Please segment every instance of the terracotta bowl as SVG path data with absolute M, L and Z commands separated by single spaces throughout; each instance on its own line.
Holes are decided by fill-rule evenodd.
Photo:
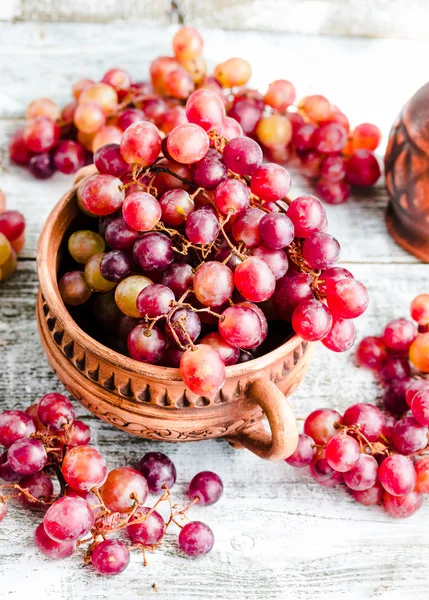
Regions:
M 312 346 L 295 336 L 276 349 L 256 359 L 226 368 L 226 381 L 222 390 L 214 397 L 199 397 L 186 389 L 177 369 L 141 363 L 116 352 L 95 340 L 79 327 L 63 303 L 58 290 L 57 279 L 64 237 L 80 212 L 75 198 L 76 184 L 57 204 L 48 218 L 39 239 L 37 254 L 37 266 L 40 285 L 37 302 L 37 320 L 41 340 L 51 366 L 70 393 L 89 410 L 107 422 L 130 433 L 155 440 L 174 441 L 192 441 L 225 436 L 233 445 L 245 447 L 264 459 L 283 460 L 295 450 L 297 442 L 297 430 L 295 419 L 286 397 L 296 389 L 302 379 L 312 352 Z M 262 421 L 264 414 L 268 420 L 270 431 L 265 428 Z

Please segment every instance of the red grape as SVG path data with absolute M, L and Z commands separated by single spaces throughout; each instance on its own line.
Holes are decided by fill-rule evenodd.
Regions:
M 217 237 L 220 230 L 219 222 L 213 212 L 203 209 L 199 209 L 192 213 L 188 218 L 186 222 L 186 234 L 189 240 L 190 241 L 195 244 L 211 244 Z
M 339 472 L 346 472 L 353 468 L 359 460 L 360 452 L 359 444 L 355 439 L 344 433 L 340 433 L 329 440 L 325 449 L 325 458 L 330 467 Z
M 292 222 L 287 215 L 280 213 L 268 213 L 260 221 L 258 226 L 259 230 L 259 234 L 263 243 L 267 246 L 273 249 L 281 249 L 286 247 L 294 240 L 294 228 Z
M 373 487 L 377 481 L 378 465 L 377 461 L 372 455 L 360 454 L 358 460 L 354 466 L 343 475 L 344 481 L 349 488 L 356 491 L 362 491 L 367 490 Z
M 163 518 L 158 512 L 147 507 L 140 507 L 135 512 L 129 522 L 130 523 L 127 527 L 127 532 L 134 544 L 141 544 L 144 546 L 153 546 L 159 543 L 165 534 L 165 524 Z M 148 514 L 150 513 L 148 517 L 143 521 L 139 523 L 133 524 L 133 521 L 143 517 Z
M 129 166 L 122 156 L 120 149 L 120 145 L 116 143 L 110 143 L 100 147 L 94 154 L 94 163 L 100 173 L 114 176 L 115 177 L 119 177 L 124 174 L 129 170 Z
M 197 162 L 203 158 L 209 148 L 209 139 L 206 132 L 198 125 L 190 123 L 180 125 L 173 129 L 167 138 L 167 147 L 169 156 L 178 163 L 190 165 Z
M 38 405 L 38 417 L 43 424 L 57 431 L 61 431 L 67 426 L 71 426 L 75 418 L 75 412 L 72 404 L 68 398 L 61 394 L 55 393 L 50 393 L 44 396 L 43 396 Z
M 121 180 L 110 175 L 95 175 L 83 181 L 78 190 L 77 195 L 79 204 L 86 213 L 96 216 L 104 216 L 109 215 L 117 211 L 123 204 L 125 196 Z
M 104 502 L 107 508 L 113 512 L 126 513 L 131 511 L 136 504 L 143 504 L 147 498 L 148 492 L 148 486 L 146 480 L 137 470 L 126 467 L 121 467 L 110 471 L 100 491 Z
M 288 171 L 278 164 L 272 163 L 267 163 L 260 166 L 253 172 L 251 182 L 251 192 L 264 201 L 277 201 L 287 196 L 291 186 L 291 179 Z
M 347 408 L 343 416 L 342 421 L 343 424 L 349 426 L 358 426 L 358 431 L 362 433 L 370 442 L 376 442 L 382 430 L 384 423 L 384 417 L 380 410 L 374 405 L 363 403 L 357 403 Z
M 123 157 L 128 164 L 137 164 L 141 166 L 147 166 L 153 163 L 159 155 L 161 148 L 161 138 L 157 127 L 153 124 L 147 121 L 141 121 L 133 124 L 128 127 L 123 134 L 120 145 L 120 150 Z
M 162 358 L 166 345 L 166 340 L 164 335 L 158 327 L 153 327 L 149 330 L 147 325 L 141 324 L 135 327 L 130 333 L 127 340 L 127 346 L 129 354 L 133 359 L 143 362 L 154 364 L 158 363 Z
M 413 463 L 410 459 L 405 456 L 398 454 L 394 454 L 384 459 L 379 468 L 379 480 L 385 490 L 390 494 L 396 496 L 404 496 L 410 493 L 414 489 L 416 482 L 416 475 Z
M 273 271 L 266 261 L 256 256 L 251 256 L 238 265 L 234 272 L 234 284 L 242 296 L 247 300 L 254 302 L 261 302 L 269 299 L 273 294 L 275 287 L 275 279 Z
M 241 304 L 237 304 L 226 309 L 222 314 L 222 318 L 219 322 L 219 332 L 224 339 L 231 345 L 246 349 L 252 349 L 259 345 L 263 340 L 262 318 L 249 305 Z
M 305 340 L 310 341 L 316 341 L 325 337 L 331 329 L 332 325 L 332 316 L 328 308 L 321 301 L 314 299 L 309 299 L 301 302 L 294 310 L 292 316 L 292 325 L 296 333 Z
M 415 326 L 409 321 L 403 318 L 392 320 L 385 328 L 383 334 L 383 341 L 388 349 L 398 352 L 407 352 L 417 333 Z
M 232 234 L 236 242 L 243 242 L 249 250 L 256 247 L 261 244 L 261 240 L 259 230 L 259 223 L 266 213 L 265 213 L 260 209 L 251 207 L 242 212 L 238 216 L 234 222 L 232 229 Z
M 250 199 L 250 195 L 248 187 L 238 180 L 234 179 L 229 179 L 229 180 L 221 182 L 215 190 L 214 201 L 217 208 L 223 215 L 233 214 L 234 215 L 239 213 L 249 206 Z
M 407 518 L 421 508 L 423 501 L 423 494 L 415 490 L 405 495 L 398 497 L 385 492 L 383 499 L 383 504 L 385 509 L 392 517 L 399 518 Z
M 214 544 L 214 536 L 212 530 L 205 524 L 199 521 L 194 521 L 186 524 L 180 531 L 178 541 L 180 549 L 187 555 L 191 557 L 196 557 L 204 555 L 210 552 Z
M 66 558 L 72 555 L 76 548 L 76 544 L 74 540 L 55 541 L 46 533 L 43 522 L 36 528 L 34 540 L 37 547 L 41 553 L 49 558 L 54 560 Z
M 334 320 L 331 328 L 328 334 L 321 340 L 323 345 L 332 351 L 337 352 L 343 352 L 351 348 L 354 343 L 356 335 L 355 327 L 353 321 L 339 318 Z
M 221 124 L 225 116 L 225 107 L 218 94 L 206 89 L 199 89 L 190 95 L 186 103 L 186 115 L 190 123 L 194 123 L 201 126 L 206 132 Z
M 294 226 L 295 234 L 298 237 L 307 238 L 312 234 L 322 230 L 324 222 L 326 218 L 326 212 L 319 200 L 315 196 L 309 195 L 305 195 L 297 198 L 291 203 L 288 209 L 287 214 Z
M 312 438 L 305 434 L 300 434 L 298 440 L 298 445 L 295 451 L 289 458 L 285 459 L 286 463 L 296 468 L 302 468 L 310 465 L 314 458 L 316 453 L 316 449 L 315 444 Z
M 16 410 L 6 410 L 0 414 L 0 445 L 4 446 L 8 448 L 17 441 L 24 438 L 29 438 L 36 430 L 33 420 L 29 415 L 22 411 Z
M 338 259 L 340 251 L 340 247 L 338 241 L 332 236 L 323 232 L 316 232 L 309 235 L 305 240 L 302 249 L 302 255 L 303 257 L 313 269 L 324 269 L 332 266 Z M 337 316 L 346 316 L 344 315 L 338 314 Z
M 193 500 L 198 497 L 199 504 L 203 506 L 214 504 L 219 500 L 223 492 L 223 483 L 219 476 L 213 472 L 209 471 L 202 471 L 193 477 L 189 485 L 188 494 L 192 501 Z
M 369 301 L 367 290 L 363 284 L 351 278 L 346 278 L 335 282 L 328 280 L 326 284 L 326 297 L 328 305 L 333 314 L 337 317 L 349 319 L 358 317 L 365 311 L 368 305 Z
M 252 175 L 253 173 L 262 162 L 263 157 L 261 147 L 253 140 L 246 137 L 236 137 L 229 141 L 226 145 L 223 152 L 223 158 L 226 165 L 232 172 L 241 175 Z
M 143 235 L 134 245 L 133 251 L 135 260 L 143 271 L 152 271 L 157 270 L 162 271 L 168 267 L 174 260 L 174 253 L 171 241 L 166 235 L 156 232 L 150 232 Z
M 291 321 L 294 310 L 301 302 L 314 299 L 314 294 L 311 286 L 312 280 L 310 275 L 303 273 L 288 273 L 283 278 L 277 281 L 276 287 L 272 297 L 273 306 L 279 318 L 289 321 Z
M 128 548 L 125 543 L 119 540 L 115 540 L 105 539 L 96 546 L 91 555 L 91 562 L 95 570 L 102 575 L 117 575 L 126 569 L 130 560 L 130 553 Z
M 170 319 L 171 326 L 166 323 L 165 332 L 168 338 L 171 342 L 176 343 L 176 340 L 174 334 L 175 333 L 178 339 L 183 346 L 189 346 L 189 337 L 193 342 L 198 338 L 201 332 L 201 322 L 198 314 L 186 308 L 180 308 L 175 310 Z M 184 328 L 188 335 L 186 335 L 182 328 Z
M 59 140 L 61 131 L 59 127 L 51 118 L 40 116 L 31 120 L 24 129 L 23 134 L 23 138 L 26 145 L 30 151 L 40 153 L 51 149 L 56 146 Z
M 41 501 L 48 502 L 52 499 L 54 492 L 54 487 L 51 479 L 43 472 L 39 471 L 39 472 L 24 476 L 19 480 L 19 487 L 25 490 L 35 498 Z M 40 506 L 36 501 L 31 500 L 21 493 L 20 500 L 26 507 L 36 507 Z
M 304 433 L 312 438 L 316 444 L 325 444 L 338 433 L 338 432 L 334 424 L 341 423 L 341 416 L 337 411 L 330 409 L 318 409 L 309 414 L 304 423 Z
M 371 186 L 375 184 L 381 175 L 380 167 L 377 159 L 371 151 L 364 149 L 357 149 L 353 153 L 346 163 L 346 176 L 350 183 L 357 186 Z
M 192 392 L 201 396 L 208 396 L 217 393 L 222 387 L 225 381 L 225 366 L 219 353 L 216 349 L 211 346 L 200 344 L 190 349 L 186 350 L 182 356 L 180 363 L 180 370 L 182 378 L 187 388 Z
M 168 313 L 172 306 L 172 303 L 175 299 L 172 291 L 164 285 L 158 284 L 150 284 L 140 292 L 137 298 L 137 309 L 142 316 L 146 316 L 151 319 Z
M 234 289 L 234 283 L 237 284 L 231 270 L 225 265 L 219 262 L 213 261 L 209 261 L 202 264 L 196 269 L 193 280 L 193 288 L 196 298 L 205 306 L 220 306 L 230 298 Z
M 428 427 L 421 425 L 414 417 L 410 416 L 409 417 L 405 417 L 397 421 L 391 432 L 391 440 L 396 451 L 402 454 L 413 454 L 422 450 L 427 446 L 428 440 Z
M 387 358 L 387 351 L 382 339 L 374 336 L 367 336 L 361 340 L 357 349 L 356 354 L 357 361 L 359 365 L 368 368 L 378 370 Z
M 7 461 L 11 469 L 16 472 L 25 475 L 31 475 L 41 470 L 47 464 L 47 454 L 44 445 L 40 440 L 34 439 L 21 438 L 13 443 L 9 448 L 7 457 Z
M 148 193 L 144 192 L 134 192 L 126 197 L 122 209 L 123 217 L 128 226 L 137 231 L 144 232 L 150 231 L 157 224 L 161 217 L 162 211 L 161 206 L 155 197 Z
M 365 506 L 373 506 L 381 503 L 383 498 L 384 490 L 379 481 L 376 481 L 373 486 L 365 490 L 352 490 L 352 495 L 356 501 Z
M 240 353 L 238 348 L 227 343 L 218 332 L 212 332 L 204 337 L 201 341 L 202 344 L 206 344 L 211 346 L 215 348 L 219 353 L 226 367 L 237 363 Z
M 107 473 L 106 461 L 97 449 L 89 446 L 77 446 L 67 451 L 62 464 L 62 473 L 67 484 L 76 491 L 89 491 L 94 487 L 102 485 L 105 480 Z
M 194 201 L 186 191 L 179 189 L 174 189 L 166 192 L 160 199 L 159 204 L 161 208 L 163 222 L 168 226 L 177 226 L 183 224 L 194 210 L 195 206 Z
M 316 459 L 310 464 L 310 473 L 316 482 L 320 485 L 327 487 L 333 487 L 337 485 L 343 481 L 343 477 L 341 473 L 334 470 L 328 463 L 325 459 Z

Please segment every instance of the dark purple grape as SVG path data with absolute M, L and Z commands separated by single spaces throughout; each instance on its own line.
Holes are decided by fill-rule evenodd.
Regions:
M 156 232 L 150 232 L 144 234 L 134 245 L 133 251 L 135 260 L 143 271 L 163 271 L 174 261 L 174 253 L 171 241 L 166 235 Z
M 192 501 L 197 497 L 200 505 L 208 505 L 213 504 L 219 500 L 223 492 L 223 485 L 222 481 L 218 475 L 210 471 L 203 471 L 194 476 L 189 485 L 188 494 Z
M 32 157 L 29 163 L 29 169 L 33 176 L 39 179 L 47 179 L 51 177 L 54 173 L 56 169 L 50 152 L 43 152 Z
M 164 454 L 160 452 L 149 452 L 144 455 L 140 461 L 139 466 L 139 470 L 146 479 L 148 484 L 149 491 L 154 494 L 158 494 L 162 492 L 164 486 L 171 488 L 175 483 L 177 474 L 174 463 Z
M 119 250 L 113 250 L 113 251 L 106 253 L 103 257 L 100 263 L 100 271 L 102 276 L 109 281 L 116 282 L 120 282 L 131 274 L 133 270 L 133 262 L 130 256 L 126 252 Z

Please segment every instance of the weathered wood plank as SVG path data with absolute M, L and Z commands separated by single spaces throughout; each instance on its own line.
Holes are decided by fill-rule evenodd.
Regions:
M 392 0 L 387 4 L 382 0 L 375 0 L 358 3 L 354 0 L 207 0 L 159 0 L 155 3 L 150 0 L 108 0 L 100 4 L 77 0 L 72 3 L 55 0 L 4 0 L 5 6 L 0 13 L 0 18 L 21 20 L 106 22 L 121 19 L 128 21 L 144 19 L 163 24 L 183 22 L 200 26 L 247 30 L 262 30 L 300 33 L 393 38 L 427 39 L 428 33 L 426 5 L 424 0 L 412 0 L 404 12 L 402 0 Z
M 423 570 L 429 556 L 425 524 L 429 515 L 429 504 L 407 523 L 393 522 L 379 508 L 366 509 L 354 502 L 344 490 L 323 488 L 315 484 L 306 472 L 292 469 L 283 464 L 264 463 L 247 452 L 233 450 L 222 440 L 185 444 L 156 443 L 130 437 L 90 416 L 82 409 L 78 409 L 93 429 L 95 443 L 99 445 L 111 466 L 134 464 L 145 451 L 156 448 L 169 454 L 176 463 L 179 474 L 176 493 L 178 500 L 184 499 L 186 484 L 197 470 L 212 469 L 220 473 L 225 483 L 225 498 L 214 507 L 197 509 L 192 514 L 212 525 L 216 536 L 216 550 L 203 561 L 188 561 L 176 555 L 175 535 L 169 536 L 165 549 L 150 558 L 150 566 L 144 569 L 136 555 L 126 573 L 102 587 L 89 568 L 82 568 L 79 556 L 62 563 L 45 562 L 33 547 L 31 536 L 36 518 L 14 509 L 0 529 L 0 575 L 4 597 L 19 600 L 29 583 L 49 600 L 82 600 L 90 596 L 98 599 L 129 598 L 131 594 L 153 597 L 200 600 L 225 599 L 319 599 L 347 597 L 353 599 L 398 598 L 405 593 L 424 597 L 427 583 Z M 0 352 L 2 359 L 2 376 L 0 380 L 0 407 L 23 407 L 50 390 L 63 390 L 49 368 L 38 341 L 34 315 L 34 305 L 37 286 L 33 261 L 20 261 L 17 276 L 0 287 Z M 341 411 L 352 402 L 374 400 L 380 391 L 370 373 L 353 367 L 353 353 L 337 356 L 320 347 L 304 382 L 290 400 L 300 418 L 319 406 L 332 406 Z M 359 336 L 380 330 L 388 319 L 402 315 L 410 299 L 421 290 L 427 266 L 416 265 L 354 265 L 355 275 L 369 284 L 371 303 L 366 318 L 358 321 Z M 18 544 L 9 542 L 19 535 L 22 542 Z M 150 587 L 156 581 L 159 595 Z

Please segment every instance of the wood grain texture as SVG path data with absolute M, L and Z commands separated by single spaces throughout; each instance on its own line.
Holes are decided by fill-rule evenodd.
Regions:
M 0 528 L 0 597 L 9 600 L 24 600 L 31 595 L 49 600 L 132 600 L 141 598 L 169 600 L 393 600 L 427 598 L 429 549 L 427 529 L 429 502 L 409 521 L 394 521 L 379 508 L 367 509 L 354 502 L 344 489 L 327 489 L 315 484 L 307 473 L 280 463 L 267 463 L 245 451 L 233 450 L 223 439 L 183 444 L 156 443 L 128 436 L 78 409 L 78 414 L 92 427 L 93 441 L 106 456 L 110 467 L 136 463 L 144 452 L 156 449 L 171 455 L 179 472 L 174 494 L 179 502 L 185 499 L 186 485 L 195 473 L 206 468 L 218 472 L 226 484 L 223 500 L 211 507 L 194 508 L 193 517 L 207 522 L 215 532 L 216 544 L 212 554 L 195 562 L 178 556 L 174 532 L 169 535 L 164 549 L 149 557 L 150 565 L 145 569 L 136 553 L 127 572 L 109 580 L 98 578 L 79 556 L 57 563 L 43 559 L 33 545 L 32 535 L 42 516 L 13 508 Z M 46 25 L 21 23 L 14 25 L 0 24 L 0 70 L 4 84 L 0 88 L 0 143 L 5 171 L 0 173 L 0 188 L 6 192 L 10 207 L 21 209 L 27 216 L 27 243 L 14 279 L 0 285 L 0 408 L 24 407 L 51 390 L 64 391 L 48 366 L 38 338 L 34 316 L 37 285 L 35 270 L 35 244 L 39 230 L 51 207 L 71 184 L 70 177 L 57 175 L 49 182 L 37 182 L 22 169 L 8 164 L 4 145 L 24 110 L 25 102 L 38 95 L 49 94 L 63 103 L 73 79 L 86 74 L 100 76 L 111 64 L 130 65 L 130 71 L 143 75 L 150 56 L 168 51 L 170 32 L 154 29 L 144 37 L 139 26 L 110 25 L 107 36 L 103 25 Z M 380 117 L 385 136 L 410 87 L 418 87 L 417 79 L 425 76 L 408 67 L 412 50 L 408 42 L 369 42 L 311 38 L 311 49 L 306 50 L 295 36 L 273 36 L 207 31 L 209 56 L 237 53 L 259 57 L 259 85 L 264 85 L 280 68 L 268 59 L 275 50 L 287 58 L 285 71 L 292 70 L 291 79 L 298 77 L 302 92 L 321 90 L 343 105 L 354 122 Z M 355 276 L 368 285 L 371 300 L 367 315 L 357 321 L 358 337 L 380 331 L 389 319 L 406 315 L 408 303 L 416 293 L 427 291 L 428 268 L 407 255 L 387 237 L 383 219 L 386 197 L 381 184 L 376 190 L 355 197 L 344 206 L 328 207 L 329 225 L 343 246 L 343 263 L 350 264 Z M 342 412 L 352 402 L 372 402 L 382 394 L 371 373 L 355 367 L 352 352 L 337 356 L 320 346 L 304 381 L 290 399 L 297 416 L 303 417 L 316 407 L 331 406 Z M 395 84 L 386 76 L 380 81 L 380 64 L 390 56 L 398 57 Z M 362 67 L 362 81 L 372 81 L 371 93 L 362 85 L 351 85 L 358 75 L 346 68 L 351 59 Z M 294 195 L 309 190 L 306 182 L 294 176 Z M 341 78 L 333 77 L 341 64 Z
M 70 2 L 66 0 L 2 0 L 5 6 L 0 9 L 0 19 L 14 18 L 18 20 L 107 22 L 121 19 L 129 21 L 143 19 L 161 24 L 184 23 L 200 26 L 233 29 L 333 35 L 393 38 L 427 39 L 429 30 L 428 23 L 428 9 L 426 0 L 412 0 L 408 2 L 406 12 L 402 0 L 365 0 L 361 2 L 354 0 L 156 0 L 106 0 L 100 3 L 77 0 Z

